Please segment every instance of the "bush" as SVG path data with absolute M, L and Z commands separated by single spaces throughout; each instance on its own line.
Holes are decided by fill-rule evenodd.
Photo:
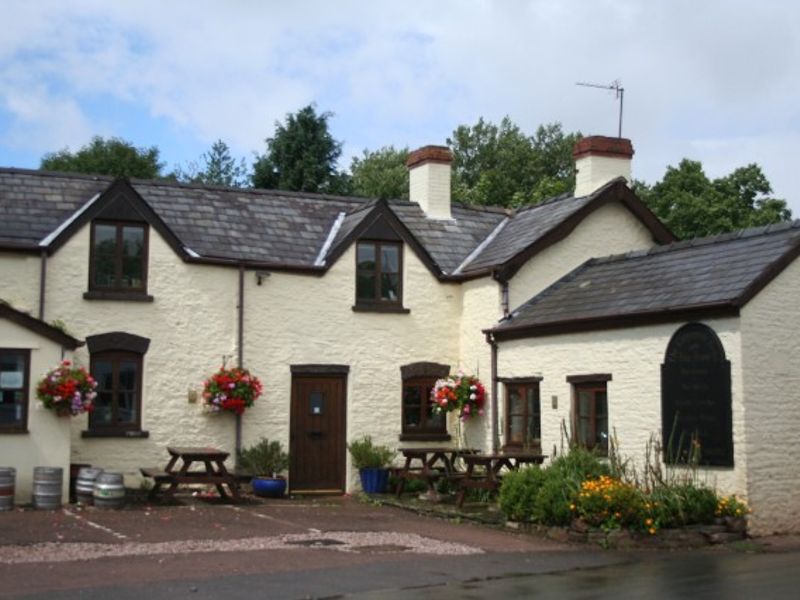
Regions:
M 653 490 L 648 499 L 649 509 L 659 527 L 678 527 L 696 524 L 707 524 L 713 522 L 718 504 L 717 494 L 713 489 L 690 483 L 683 483 L 674 485 L 663 485 Z
M 652 518 L 645 514 L 645 502 L 643 492 L 633 485 L 608 476 L 601 477 L 583 482 L 575 502 L 571 507 L 580 518 L 590 525 L 607 529 L 638 527 L 652 525 Z
M 533 520 L 546 525 L 559 526 L 569 525 L 573 517 L 570 505 L 574 497 L 574 491 L 570 482 L 560 470 L 546 469 L 543 483 L 536 496 L 533 511 Z
M 355 469 L 373 468 L 384 468 L 390 465 L 395 455 L 394 451 L 385 446 L 373 444 L 371 437 L 367 435 L 354 441 L 347 446 L 350 452 Z
M 724 497 L 718 499 L 717 506 L 714 514 L 718 517 L 745 517 L 750 511 L 750 510 L 746 503 L 735 495 Z
M 506 473 L 503 477 L 499 494 L 499 506 L 508 519 L 524 522 L 533 520 L 533 511 L 536 497 L 546 476 L 547 471 L 538 467 L 529 467 Z
M 282 472 L 287 470 L 289 466 L 289 457 L 287 453 L 283 451 L 282 444 L 278 441 L 270 441 L 266 438 L 262 438 L 256 444 L 242 450 L 239 455 L 238 462 L 239 467 L 255 476 L 275 476 Z

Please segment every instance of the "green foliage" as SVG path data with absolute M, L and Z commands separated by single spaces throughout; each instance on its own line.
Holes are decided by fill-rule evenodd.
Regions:
M 289 456 L 283 449 L 280 441 L 270 441 L 266 438 L 262 438 L 257 443 L 252 446 L 242 449 L 240 453 L 237 461 L 240 468 L 256 476 L 275 476 L 287 470 L 289 466 Z
M 453 194 L 455 199 L 469 204 L 492 205 L 510 207 L 536 203 L 553 196 L 573 189 L 575 172 L 572 151 L 575 142 L 581 137 L 580 133 L 564 134 L 560 122 L 540 126 L 534 136 L 528 136 L 506 116 L 499 126 L 481 119 L 473 126 L 460 125 L 447 141 L 454 154 L 453 175 Z
M 394 458 L 396 452 L 385 446 L 373 444 L 371 436 L 367 435 L 352 441 L 347 447 L 351 454 L 353 464 L 356 469 L 369 468 L 379 468 L 388 467 Z
M 571 506 L 585 480 L 598 478 L 608 474 L 608 468 L 591 452 L 579 447 L 572 447 L 568 453 L 558 457 L 546 468 L 529 468 L 505 474 L 501 485 L 499 500 L 501 509 L 508 518 L 520 521 L 531 521 L 549 525 L 567 525 L 573 518 Z
M 499 497 L 500 508 L 507 518 L 516 521 L 524 522 L 533 520 L 533 511 L 537 496 L 542 485 L 547 477 L 547 469 L 536 467 L 529 467 L 506 473 L 503 477 Z
M 771 185 L 758 165 L 752 164 L 737 169 L 727 176 L 712 180 L 707 177 L 699 161 L 683 159 L 677 167 L 669 166 L 662 180 L 650 186 L 641 182 L 634 182 L 634 191 L 680 239 L 698 237 L 789 220 L 792 214 L 784 200 L 771 197 L 772 191 Z
M 649 494 L 647 508 L 650 512 L 655 522 L 655 526 L 660 528 L 669 527 L 677 527 L 695 524 L 704 524 L 713 522 L 718 501 L 716 492 L 712 489 L 702 486 L 691 484 L 663 485 L 655 489 Z
M 313 192 L 346 193 L 349 189 L 349 178 L 337 170 L 337 161 L 341 154 L 341 143 L 333 138 L 328 128 L 328 121 L 333 115 L 329 112 L 318 114 L 313 105 L 308 105 L 295 113 L 287 115 L 284 123 L 276 122 L 274 135 L 266 140 L 267 149 L 265 154 L 257 156 L 253 166 L 252 184 L 258 188 Z
M 750 511 L 750 510 L 746 503 L 735 495 L 732 495 L 724 497 L 718 498 L 716 509 L 714 514 L 718 517 L 745 517 Z
M 231 156 L 229 147 L 221 139 L 216 141 L 208 152 L 202 154 L 198 162 L 190 162 L 185 170 L 179 166 L 172 175 L 178 181 L 228 187 L 244 187 L 248 184 L 249 176 L 243 157 L 238 161 Z
M 351 176 L 352 193 L 358 196 L 385 199 L 409 199 L 409 177 L 406 163 L 409 152 L 408 148 L 397 149 L 392 146 L 386 146 L 374 151 L 364 150 L 362 157 L 353 157 L 350 168 Z
M 127 141 L 113 137 L 105 139 L 96 135 L 89 143 L 73 153 L 67 148 L 46 155 L 41 159 L 40 168 L 46 170 L 72 172 L 151 179 L 159 178 L 163 165 L 159 160 L 159 151 L 157 147 L 137 148 Z
M 610 476 L 602 477 L 585 481 L 573 504 L 570 506 L 580 518 L 590 525 L 608 530 L 624 527 L 629 528 L 642 528 L 647 526 L 648 517 L 644 516 L 645 500 L 643 492 L 635 486 Z

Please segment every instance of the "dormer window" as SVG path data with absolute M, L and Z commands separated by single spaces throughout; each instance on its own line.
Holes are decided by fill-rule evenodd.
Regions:
M 147 288 L 147 260 L 148 228 L 147 224 L 128 222 L 96 221 L 92 223 L 89 275 L 89 294 L 84 296 L 91 299 L 136 299 L 135 296 L 152 299 L 146 296 Z
M 356 306 L 361 307 L 369 307 L 402 308 L 402 244 L 398 242 L 382 241 L 359 241 L 357 245 L 356 288 Z

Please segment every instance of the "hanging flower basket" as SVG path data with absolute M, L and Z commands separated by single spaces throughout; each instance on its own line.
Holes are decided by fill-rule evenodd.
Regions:
M 76 416 L 93 410 L 97 384 L 94 378 L 82 367 L 74 367 L 69 360 L 65 360 L 57 367 L 48 372 L 39 382 L 36 389 L 37 397 L 47 409 L 53 410 L 59 416 Z
M 485 388 L 478 378 L 474 376 L 469 376 L 459 371 L 455 378 L 451 376 L 437 381 L 432 392 L 431 399 L 434 412 L 443 413 L 456 412 L 461 421 L 466 421 L 475 416 L 482 416 L 484 412 L 485 396 L 486 398 Z
M 206 409 L 210 412 L 232 412 L 237 415 L 242 415 L 247 407 L 253 406 L 254 401 L 262 394 L 262 385 L 258 378 L 252 375 L 247 369 L 237 368 L 228 369 L 223 366 L 219 371 L 207 379 L 204 383 L 203 398 Z

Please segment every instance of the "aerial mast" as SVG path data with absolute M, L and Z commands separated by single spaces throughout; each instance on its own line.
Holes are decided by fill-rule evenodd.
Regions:
M 609 90 L 615 92 L 615 96 L 619 101 L 618 137 L 622 138 L 623 103 L 624 95 L 624 90 L 619 79 L 617 79 L 607 85 L 584 82 L 577 82 L 576 85 L 586 87 L 590 87 Z

